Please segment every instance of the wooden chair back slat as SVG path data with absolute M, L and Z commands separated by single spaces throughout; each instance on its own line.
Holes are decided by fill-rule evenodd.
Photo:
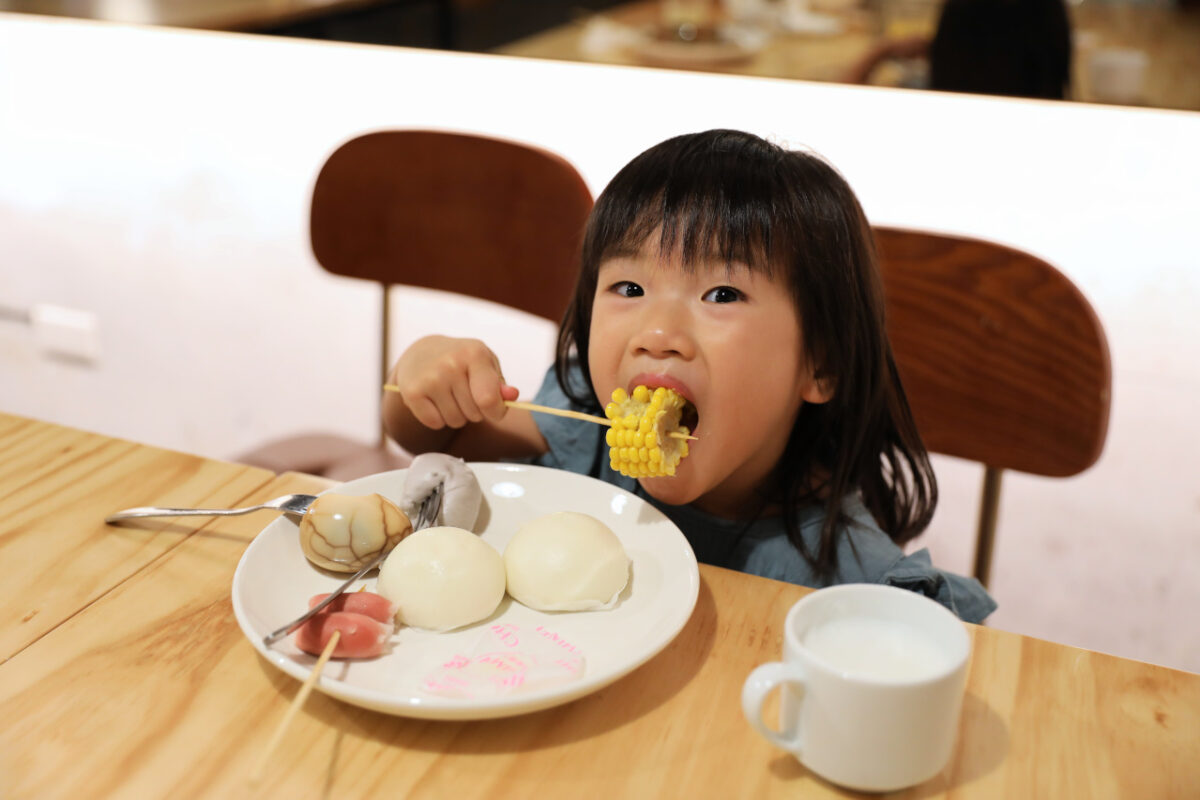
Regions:
M 592 197 L 585 182 L 570 162 L 545 150 L 513 142 L 465 134 L 415 130 L 375 132 L 348 141 L 330 156 L 318 176 L 313 192 L 310 226 L 313 251 L 322 267 L 335 274 L 375 281 L 387 285 L 402 284 L 442 290 L 483 298 L 558 322 L 575 284 L 579 248 Z
M 1066 276 L 1043 260 L 1012 248 L 978 240 L 877 226 L 875 233 L 885 291 L 888 327 L 898 366 L 919 429 L 929 451 L 982 462 L 990 466 L 1047 476 L 1070 476 L 1082 471 L 1098 460 L 1106 436 L 1110 403 L 1111 370 L 1109 353 L 1102 325 L 1086 298 Z
M 348 141 L 330 155 L 315 178 L 310 211 L 310 238 L 318 265 L 334 274 L 378 283 L 381 303 L 377 350 L 381 387 L 393 359 L 389 349 L 391 313 L 388 287 L 399 284 L 446 291 L 493 301 L 558 323 L 573 293 L 584 227 L 593 203 L 587 184 L 568 161 L 543 149 L 482 136 L 432 131 L 408 130 L 373 132 Z M 341 480 L 407 466 L 409 456 L 390 450 L 380 414 L 378 442 L 371 446 L 336 435 L 306 434 L 277 439 L 240 456 L 247 463 L 328 476 Z M 394 317 L 403 322 L 406 309 L 398 308 Z

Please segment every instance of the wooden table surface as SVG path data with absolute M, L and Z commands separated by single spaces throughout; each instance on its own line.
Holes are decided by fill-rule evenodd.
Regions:
M 786 610 L 808 589 L 702 565 L 697 610 L 669 648 L 624 679 L 571 704 L 522 716 L 474 723 L 416 720 L 365 711 L 315 692 L 292 724 L 262 783 L 252 789 L 247 778 L 300 685 L 259 657 L 234 620 L 230 600 L 232 574 L 246 544 L 270 521 L 265 513 L 223 518 L 147 519 L 115 528 L 101 522 L 106 513 L 131 505 L 239 506 L 288 492 L 325 489 L 323 480 L 294 473 L 280 475 L 0 414 L 0 557 L 7 566 L 0 630 L 0 798 L 371 797 L 817 797 L 844 796 L 758 737 L 741 716 L 741 683 L 754 666 L 777 657 Z M 974 648 L 957 750 L 946 771 L 903 797 L 1200 797 L 1200 676 L 971 625 Z
M 846 5 L 842 10 L 820 11 L 841 21 L 845 29 L 835 34 L 799 33 L 775 27 L 763 48 L 741 60 L 725 63 L 671 64 L 657 63 L 622 47 L 594 50 L 583 47 L 585 29 L 592 17 L 582 18 L 499 47 L 495 52 L 517 56 L 628 65 L 659 66 L 762 77 L 834 82 L 843 81 L 851 67 L 868 51 L 883 29 L 896 36 L 932 33 L 936 24 L 937 0 L 905 0 L 906 16 L 883 21 L 877 10 L 882 4 Z M 1101 100 L 1093 87 L 1088 65 L 1091 55 L 1099 48 L 1139 48 L 1149 59 L 1144 81 L 1144 106 L 1200 111 L 1200 12 L 1200 8 L 1181 9 L 1168 5 L 1111 0 L 1069 3 L 1074 41 L 1072 73 L 1074 99 L 1093 103 Z M 634 28 L 652 26 L 661 18 L 659 0 L 634 0 L 594 16 Z M 871 78 L 875 85 L 894 86 L 902 82 L 906 72 L 894 63 L 882 65 Z

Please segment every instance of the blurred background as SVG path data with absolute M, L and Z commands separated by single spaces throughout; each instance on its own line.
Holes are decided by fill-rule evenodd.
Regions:
M 969 91 L 1200 111 L 1200 0 L 0 0 L 0 11 L 6 11 L 338 41 L 698 70 L 769 77 Z M 1049 80 L 1062 90 L 1048 94 L 1038 86 Z

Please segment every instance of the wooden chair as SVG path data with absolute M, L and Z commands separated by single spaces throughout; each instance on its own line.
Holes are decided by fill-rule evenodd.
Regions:
M 565 159 L 539 148 L 487 137 L 434 131 L 405 130 L 370 133 L 346 142 L 327 159 L 315 181 L 311 206 L 310 230 L 313 253 L 321 266 L 333 274 L 372 281 L 380 285 L 381 319 L 378 353 L 382 386 L 393 359 L 388 347 L 390 310 L 388 287 L 399 284 L 443 290 L 493 301 L 559 322 L 574 288 L 584 225 L 594 201 L 578 171 Z M 404 465 L 390 457 L 381 420 L 378 442 L 372 447 L 319 433 L 282 440 L 244 455 L 240 460 L 282 471 L 288 469 L 342 478 Z
M 1067 477 L 1083 472 L 1099 458 L 1106 435 L 1110 404 L 1111 369 L 1109 352 L 1102 325 L 1085 297 L 1067 277 L 1045 261 L 1011 248 L 979 240 L 914 231 L 877 227 L 875 233 L 885 292 L 888 327 L 898 366 L 917 424 L 929 451 L 981 462 L 985 465 L 973 574 L 986 586 L 991 568 L 1002 472 L 1009 469 L 1045 476 Z

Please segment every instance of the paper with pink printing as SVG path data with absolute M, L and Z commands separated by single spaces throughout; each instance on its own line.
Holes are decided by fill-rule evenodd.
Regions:
M 574 681 L 582 676 L 585 663 L 584 655 L 573 643 L 542 625 L 519 625 L 511 623 L 499 623 L 487 626 L 468 653 L 456 654 L 426 676 L 422 683 L 423 692 L 440 696 L 467 699 L 484 699 L 546 688 Z

